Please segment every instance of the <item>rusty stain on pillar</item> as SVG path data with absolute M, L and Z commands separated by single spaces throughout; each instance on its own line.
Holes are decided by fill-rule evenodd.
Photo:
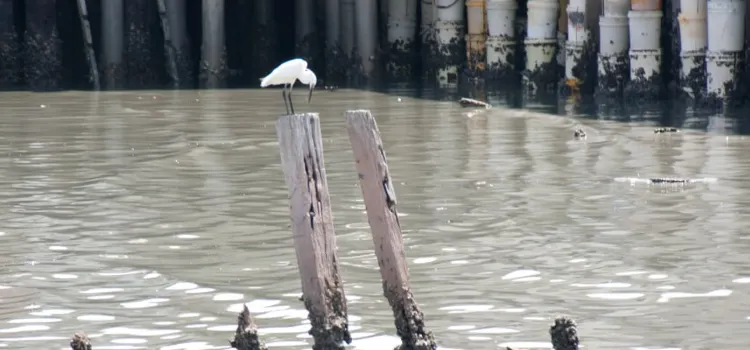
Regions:
M 62 72 L 62 45 L 57 28 L 56 11 L 56 0 L 35 0 L 33 6 L 26 6 L 26 29 L 24 35 L 25 62 L 24 71 L 27 85 L 33 90 L 56 90 L 61 88 Z
M 19 53 L 20 55 L 20 47 L 18 37 L 15 30 L 14 13 L 14 0 L 0 0 L 0 90 L 5 90 L 15 88 L 21 81 Z
M 157 82 L 156 78 L 158 74 L 155 69 L 152 57 L 152 53 L 151 24 L 157 12 L 151 0 L 128 0 L 124 2 L 126 32 L 125 53 L 125 64 L 126 80 L 129 88 L 136 88 L 153 87 Z
M 224 11 L 225 5 L 224 0 L 202 0 L 202 18 L 203 40 L 201 54 L 200 70 L 201 86 L 205 88 L 217 88 L 222 87 L 225 83 L 228 69 L 227 65 L 225 41 L 224 16 Z

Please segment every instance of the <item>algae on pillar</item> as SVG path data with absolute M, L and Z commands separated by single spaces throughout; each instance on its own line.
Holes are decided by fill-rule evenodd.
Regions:
M 416 59 L 416 51 L 415 46 L 417 19 L 417 0 L 389 0 L 387 11 L 387 30 L 388 44 L 386 64 L 386 69 L 390 80 L 397 81 L 406 81 L 411 79 L 414 70 L 413 63 Z
M 425 54 L 424 59 L 425 71 L 429 74 L 428 79 L 436 78 L 439 83 L 444 84 L 448 83 L 452 84 L 458 82 L 458 67 L 465 62 L 465 43 L 464 36 L 465 28 L 464 11 L 465 7 L 463 1 L 449 0 L 433 0 L 429 2 L 422 1 L 423 11 L 423 22 L 432 23 L 427 28 L 423 28 L 422 36 Z
M 630 0 L 603 0 L 603 15 L 599 19 L 599 44 L 597 88 L 597 95 L 601 97 L 617 97 L 623 94 L 625 83 L 629 80 L 628 61 L 629 34 L 627 13 L 630 7 Z
M 377 44 L 377 19 L 378 9 L 376 0 L 358 0 L 355 5 L 356 29 L 356 36 L 357 60 L 359 61 L 361 78 L 368 82 L 374 77 L 376 70 L 376 65 L 377 59 L 376 54 Z
M 721 101 L 732 96 L 737 88 L 742 87 L 738 84 L 739 72 L 741 71 L 744 51 L 746 13 L 747 3 L 743 0 L 709 0 L 707 4 L 707 25 L 708 47 L 706 58 L 706 66 L 707 78 L 706 87 L 708 96 L 712 99 Z
M 25 75 L 27 85 L 34 90 L 56 90 L 61 88 L 62 72 L 62 45 L 57 28 L 56 11 L 56 0 L 35 0 L 33 5 L 26 6 L 26 28 L 24 37 L 25 57 Z
M 152 52 L 151 24 L 153 23 L 154 16 L 157 15 L 156 9 L 151 0 L 125 0 L 124 5 L 126 35 L 125 48 L 125 64 L 126 80 L 129 88 L 136 88 L 153 87 L 157 82 L 158 73 L 155 68 Z
M 654 99 L 660 96 L 662 85 L 662 76 L 661 65 L 663 57 L 663 51 L 661 45 L 662 20 L 663 14 L 660 0 L 653 0 L 649 1 L 632 2 L 632 10 L 628 12 L 629 36 L 629 42 L 630 80 L 626 86 L 625 93 L 627 99 Z
M 679 47 L 679 81 L 681 90 L 688 92 L 688 97 L 694 98 L 698 95 L 704 92 L 706 85 L 706 51 L 708 43 L 707 36 L 707 0 L 692 0 L 690 1 L 682 0 L 680 14 L 673 21 L 673 25 L 680 34 L 679 41 L 673 40 L 673 44 Z
M 123 22 L 124 18 L 123 11 L 123 0 L 107 0 L 101 2 L 101 40 L 103 49 L 102 57 L 103 63 L 101 67 L 104 77 L 104 87 L 108 89 L 114 89 L 122 86 L 122 79 L 124 75 L 124 69 L 122 63 L 124 47 L 123 42 Z
M 186 0 L 164 0 L 165 2 L 169 24 L 169 30 L 172 42 L 174 47 L 177 70 L 178 78 L 179 76 L 180 87 L 185 87 L 193 85 L 193 72 L 189 38 L 187 30 Z
M 227 69 L 225 41 L 224 24 L 224 0 L 202 0 L 202 17 L 203 39 L 201 54 L 200 70 L 201 86 L 208 88 L 215 88 L 222 87 L 225 82 L 227 74 Z
M 15 87 L 22 81 L 20 71 L 21 63 L 19 57 L 21 52 L 18 38 L 15 30 L 14 13 L 14 0 L 0 0 L 0 90 L 11 89 Z
M 488 0 L 486 7 L 488 34 L 486 41 L 486 57 L 487 69 L 486 74 L 487 78 L 491 80 L 504 81 L 513 79 L 517 77 L 515 66 L 516 60 L 516 22 L 517 0 Z

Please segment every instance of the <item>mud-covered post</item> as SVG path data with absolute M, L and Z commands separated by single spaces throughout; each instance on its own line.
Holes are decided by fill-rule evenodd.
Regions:
M 243 309 L 238 316 L 238 324 L 234 340 L 230 342 L 230 347 L 240 350 L 267 350 L 265 343 L 259 339 L 257 332 L 257 327 L 254 322 L 246 305 L 243 305 Z
M 291 225 L 301 280 L 304 303 L 311 323 L 310 333 L 314 339 L 314 350 L 344 349 L 343 342 L 350 343 L 351 337 L 348 328 L 348 316 L 343 284 L 338 270 L 334 226 L 326 175 L 319 118 L 317 113 L 281 116 L 277 122 L 276 127 L 285 182 L 289 190 Z
M 69 344 L 72 350 L 92 350 L 91 343 L 89 337 L 85 333 L 81 332 L 76 332 L 72 338 L 70 344 Z
M 79 16 L 81 22 L 83 39 L 84 48 L 90 71 L 90 79 L 95 90 L 100 90 L 101 87 L 98 69 L 93 44 L 93 40 L 91 32 L 91 28 L 88 16 L 88 12 L 85 0 L 77 0 Z
M 20 59 L 19 61 L 20 48 L 18 39 L 15 28 L 14 15 L 14 0 L 0 0 L 0 90 L 12 89 L 17 86 L 21 79 L 20 73 Z
M 56 90 L 61 88 L 62 72 L 62 53 L 56 18 L 56 0 L 35 0 L 32 6 L 26 6 L 26 29 L 24 38 L 25 54 L 26 61 L 24 65 L 25 69 L 26 82 L 32 90 Z
M 351 110 L 346 112 L 347 127 L 358 173 L 362 192 L 383 282 L 384 293 L 392 309 L 395 319 L 396 330 L 402 341 L 401 349 L 433 350 L 437 347 L 432 333 L 425 327 L 423 315 L 413 297 L 408 280 L 408 272 L 401 231 L 396 205 L 396 197 L 387 165 L 385 152 L 376 122 L 369 110 Z

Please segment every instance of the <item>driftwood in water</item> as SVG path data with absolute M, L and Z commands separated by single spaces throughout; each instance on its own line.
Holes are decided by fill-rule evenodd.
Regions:
M 654 129 L 654 133 L 675 133 L 679 132 L 679 129 L 672 127 L 668 127 L 670 128 L 658 128 Z
M 230 342 L 231 347 L 240 350 L 267 350 L 265 343 L 260 340 L 258 336 L 257 326 L 255 324 L 246 305 L 243 305 L 243 309 L 238 316 L 238 324 L 234 340 Z
M 396 197 L 389 172 L 384 149 L 376 121 L 368 110 L 353 110 L 346 113 L 348 131 L 368 218 L 383 283 L 384 293 L 393 311 L 397 332 L 402 341 L 401 349 L 433 350 L 436 346 L 433 334 L 425 327 L 423 315 L 413 297 L 408 280 L 408 272 L 401 230 L 396 207 Z
M 325 168 L 319 118 L 316 113 L 281 116 L 277 122 L 276 127 L 285 182 L 289 190 L 291 223 L 301 280 L 304 304 L 309 313 L 312 328 L 310 332 L 314 339 L 313 349 L 344 349 L 342 342 L 351 343 L 351 338 L 348 328 L 348 317 L 344 289 L 338 269 L 334 228 Z
M 71 340 L 70 344 L 71 350 L 92 350 L 92 348 L 90 340 L 86 334 L 82 332 L 76 332 Z
M 463 107 L 474 107 L 491 108 L 491 105 L 485 102 L 480 101 L 478 100 L 466 98 L 462 98 L 458 101 L 462 108 Z

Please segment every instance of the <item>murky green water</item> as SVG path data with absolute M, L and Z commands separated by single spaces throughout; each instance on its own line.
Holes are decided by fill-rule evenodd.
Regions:
M 388 349 L 397 343 L 390 309 L 384 299 L 342 113 L 347 109 L 370 108 L 379 122 L 396 188 L 414 293 L 443 349 L 549 348 L 548 325 L 555 316 L 566 313 L 579 321 L 582 340 L 588 349 L 745 349 L 750 315 L 747 227 L 750 223 L 749 137 L 724 133 L 725 119 L 714 117 L 711 132 L 688 131 L 673 135 L 654 135 L 648 121 L 626 123 L 493 110 L 480 112 L 460 108 L 455 104 L 364 92 L 342 90 L 316 93 L 310 106 L 296 92 L 297 112 L 318 111 L 321 116 L 328 175 L 355 349 Z M 274 121 L 283 109 L 279 90 L 217 92 L 5 93 L 0 105 L 0 349 L 65 348 L 72 333 L 82 329 L 91 335 L 95 349 L 226 349 L 242 303 L 247 303 L 271 349 L 309 349 L 307 314 L 299 300 L 299 282 L 289 226 L 287 194 L 280 168 Z M 660 177 L 716 178 L 713 182 L 674 187 L 615 181 L 618 177 Z M 587 141 L 575 141 L 571 133 L 580 126 L 588 133 Z

